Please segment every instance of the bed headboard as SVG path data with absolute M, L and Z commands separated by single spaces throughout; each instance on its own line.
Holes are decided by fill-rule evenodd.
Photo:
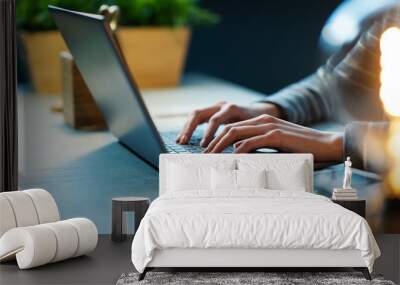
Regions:
M 215 161 L 223 159 L 226 160 L 231 160 L 235 163 L 236 167 L 240 161 L 244 162 L 261 161 L 273 165 L 279 162 L 297 163 L 304 162 L 307 183 L 306 192 L 313 192 L 313 154 L 161 154 L 159 161 L 159 196 L 166 192 L 168 163 L 186 161 L 202 163 L 205 162 L 211 166 L 212 166 Z

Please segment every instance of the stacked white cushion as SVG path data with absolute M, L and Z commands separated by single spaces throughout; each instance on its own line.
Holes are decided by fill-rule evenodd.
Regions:
M 0 261 L 4 261 L 16 258 L 20 268 L 25 269 L 82 255 L 94 250 L 97 244 L 98 236 L 97 229 L 93 222 L 85 218 L 76 218 L 63 221 L 59 221 L 59 212 L 55 201 L 49 192 L 42 189 L 30 189 L 32 190 L 5 192 L 0 194 Z

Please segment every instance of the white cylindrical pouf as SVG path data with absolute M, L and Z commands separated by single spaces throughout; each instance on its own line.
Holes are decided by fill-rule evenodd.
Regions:
M 26 269 L 39 266 L 51 262 L 56 254 L 57 244 L 56 237 L 51 229 L 38 225 L 34 226 L 15 228 L 10 230 L 4 234 L 0 240 L 0 256 L 17 254 L 16 255 L 17 262 L 20 269 Z
M 0 238 L 8 230 L 16 227 L 16 222 L 13 210 L 8 199 L 1 195 L 3 194 L 1 192 L 0 197 Z
M 94 223 L 88 219 L 84 218 L 75 218 L 63 221 L 69 223 L 74 226 L 78 233 L 79 243 L 78 248 L 74 256 L 74 257 L 82 255 L 87 253 L 95 249 L 97 245 L 98 239 L 98 234 L 97 229 Z
M 30 197 L 34 203 L 39 220 L 39 224 L 49 223 L 59 221 L 60 219 L 58 208 L 56 203 L 54 199 L 48 191 L 41 189 L 29 189 L 22 192 L 30 196 Z
M 10 192 L 3 192 L 1 195 L 9 201 L 14 213 L 17 227 L 22 227 L 35 225 L 39 223 L 38 216 L 34 205 L 32 200 L 29 195 L 21 191 L 14 191 Z
M 26 227 L 18 227 L 7 231 L 0 239 L 0 260 L 9 260 L 15 255 L 20 269 L 26 269 L 39 266 L 45 264 L 83 255 L 95 249 L 98 239 L 97 229 L 93 222 L 84 218 L 78 218 L 63 221 Z
M 97 245 L 98 239 L 98 234 L 97 229 L 94 223 L 88 219 L 84 218 L 76 218 L 63 221 L 59 221 L 59 212 L 55 201 L 48 191 L 41 189 L 31 189 L 29 190 L 0 193 L 0 261 L 4 261 L 16 258 L 20 269 L 26 269 L 82 255 L 94 250 Z
M 79 241 L 78 234 L 75 229 L 72 225 L 63 221 L 58 222 L 45 224 L 42 226 L 50 228 L 56 236 L 57 246 L 56 254 L 50 262 L 55 262 L 73 257 L 77 250 Z

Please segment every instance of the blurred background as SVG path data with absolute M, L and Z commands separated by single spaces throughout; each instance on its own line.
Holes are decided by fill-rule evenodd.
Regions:
M 313 72 L 322 61 L 318 47 L 321 30 L 332 12 L 343 1 L 337 0 L 317 1 L 313 0 L 295 1 L 288 0 L 274 1 L 253 0 L 244 2 L 237 0 L 204 0 L 197 2 L 201 7 L 210 11 L 212 15 L 198 16 L 192 26 L 192 34 L 184 67 L 184 72 L 200 72 L 237 83 L 264 93 L 269 94 Z M 46 0 L 42 1 L 18 0 L 17 17 L 21 34 L 26 33 L 36 33 L 55 29 L 51 19 L 47 14 L 47 3 L 82 11 L 96 12 L 96 8 L 106 1 Z M 32 43 L 23 43 L 20 36 L 19 65 L 19 82 L 28 83 L 33 76 L 28 73 L 29 60 L 26 56 L 27 50 Z M 121 23 L 144 26 L 148 20 L 152 24 L 159 25 L 143 17 L 142 21 L 130 22 L 126 19 L 131 17 L 123 7 L 127 2 L 150 3 L 156 1 L 113 1 L 122 6 Z M 181 16 L 171 14 L 170 9 L 165 8 L 164 15 L 171 18 Z M 167 25 L 180 25 L 180 23 L 167 22 Z M 183 1 L 166 1 L 178 6 L 175 2 Z M 42 41 L 42 51 L 44 46 Z M 40 64 L 45 64 L 40 60 Z
M 328 17 L 341 1 L 337 0 L 313 1 L 314 0 L 296 1 L 285 0 L 281 1 L 270 1 L 254 0 L 245 2 L 238 0 L 230 1 L 226 0 L 218 1 L 207 0 L 201 2 L 202 6 L 206 7 L 219 14 L 221 18 L 220 23 L 211 28 L 195 30 L 188 59 L 187 70 L 205 72 L 240 84 L 267 94 L 271 93 L 312 73 L 321 62 L 318 51 L 318 44 L 321 30 Z

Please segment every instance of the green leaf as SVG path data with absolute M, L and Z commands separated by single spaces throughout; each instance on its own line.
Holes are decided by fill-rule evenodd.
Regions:
M 17 24 L 20 29 L 31 31 L 56 29 L 55 24 L 48 12 L 47 5 L 53 5 L 68 9 L 91 13 L 96 13 L 102 4 L 117 5 L 121 8 L 121 15 L 120 24 L 132 26 L 171 26 L 169 27 L 184 26 L 213 25 L 219 22 L 220 18 L 214 13 L 200 7 L 197 0 L 100 0 L 16 0 Z

